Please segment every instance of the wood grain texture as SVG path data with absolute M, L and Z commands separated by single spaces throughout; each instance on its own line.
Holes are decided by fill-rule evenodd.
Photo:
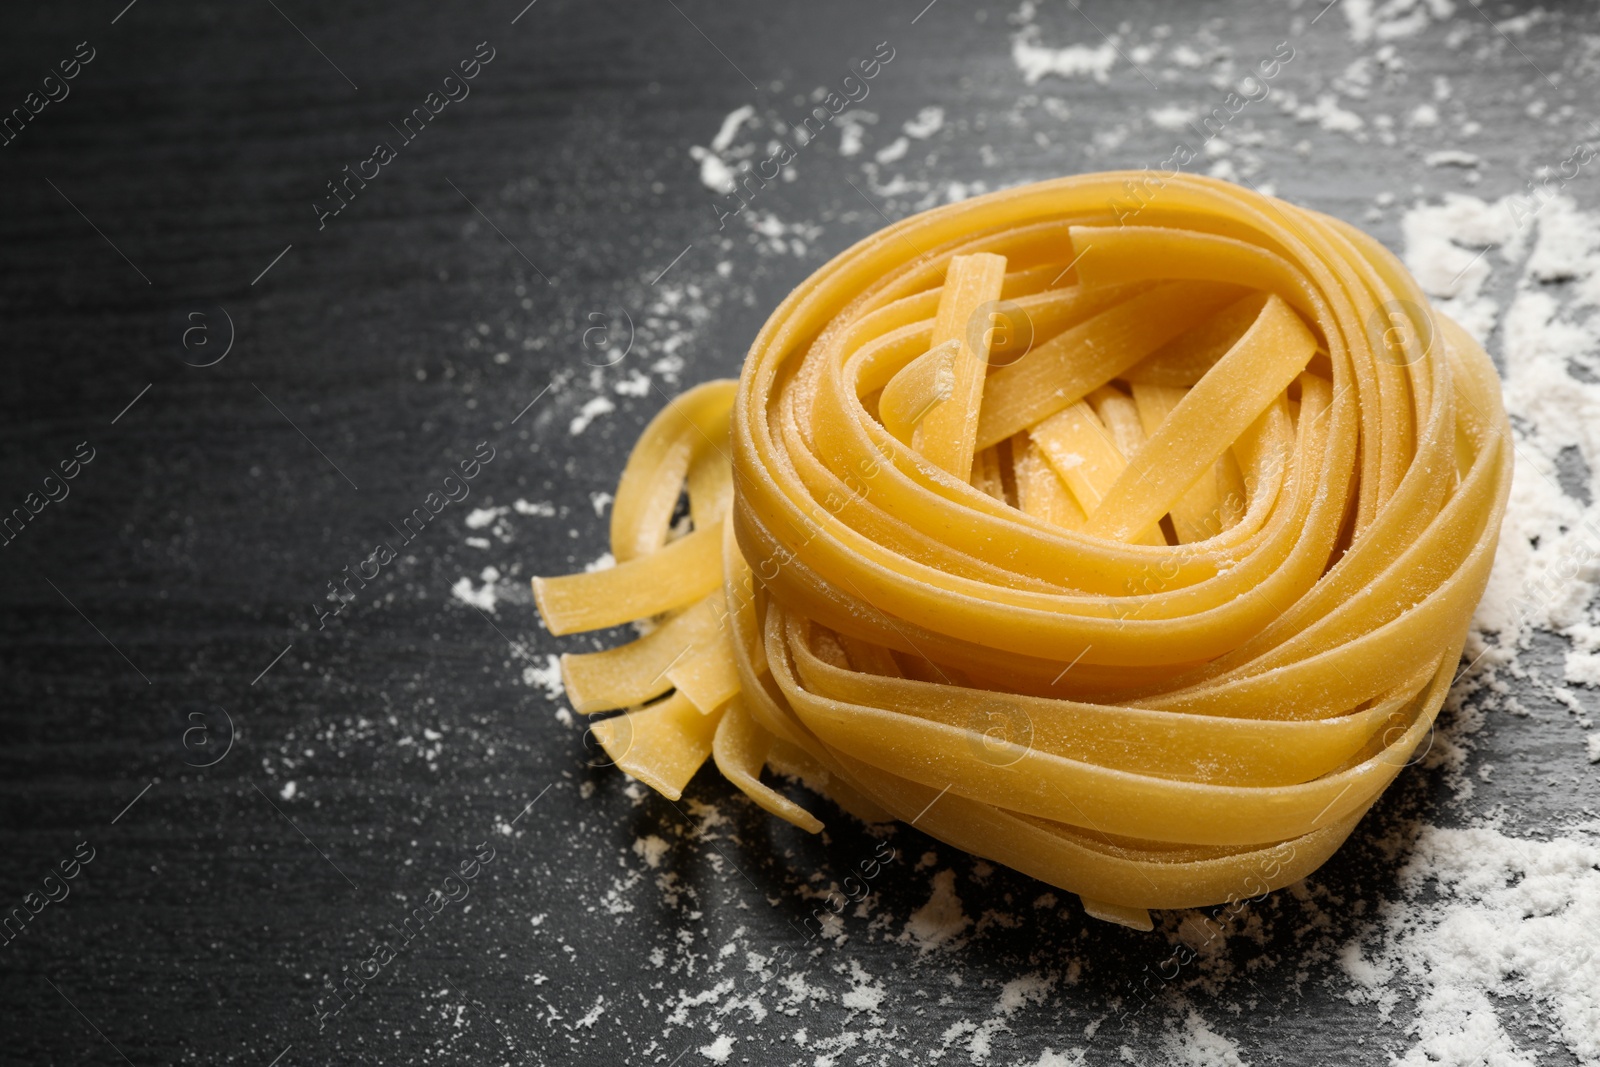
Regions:
M 967 1030 L 992 1019 L 1003 983 L 1036 971 L 1062 978 L 993 1033 L 993 1063 L 1036 1063 L 1045 1049 L 1085 1048 L 1089 1063 L 1159 1062 L 1172 1013 L 1195 1009 L 1254 1063 L 1367 1064 L 1406 1044 L 1401 1030 L 1340 996 L 1337 961 L 1303 952 L 1319 914 L 1346 938 L 1394 892 L 1392 870 L 1419 818 L 1456 819 L 1438 774 L 1409 770 L 1346 847 L 1305 887 L 1256 904 L 1262 936 L 1229 941 L 1233 973 L 1213 988 L 1175 982 L 1125 1030 L 1108 1021 L 1171 951 L 1171 940 L 1094 922 L 1032 880 L 972 861 L 905 827 L 891 835 L 867 916 L 845 912 L 842 941 L 807 942 L 797 932 L 823 892 L 877 853 L 881 839 L 825 803 L 818 838 L 777 823 L 706 772 L 676 805 L 629 787 L 523 671 L 600 642 L 544 634 L 524 590 L 528 576 L 577 570 L 602 553 L 607 522 L 591 495 L 610 492 L 638 430 L 682 386 L 733 373 L 770 307 L 831 255 L 960 184 L 990 188 L 1072 172 L 1160 164 L 1180 137 L 1149 117 L 1167 104 L 1209 112 L 1234 77 L 1288 39 L 1296 50 L 1265 101 L 1236 116 L 1233 162 L 1254 183 L 1362 226 L 1399 248 L 1398 212 L 1373 198 L 1510 193 L 1583 133 L 1559 108 L 1592 105 L 1594 12 L 1563 8 L 1509 46 L 1471 9 L 1396 46 L 1403 68 L 1373 67 L 1359 112 L 1395 118 L 1393 145 L 1370 122 L 1359 139 L 1298 119 L 1279 104 L 1336 90 L 1364 54 L 1341 11 L 1308 5 L 1088 3 L 1039 16 L 1048 45 L 1152 42 L 1161 24 L 1201 53 L 1201 64 L 1113 62 L 1106 76 L 1022 81 L 1008 5 L 605 3 L 271 3 L 111 2 L 9 12 L 0 47 L 0 110 L 15 107 L 85 39 L 96 57 L 0 154 L 0 312 L 6 361 L 0 430 L 0 504 L 10 509 L 86 440 L 95 458 L 1 553 L 0 908 L 13 908 L 85 840 L 96 858 L 0 952 L 0 1063 L 625 1063 L 697 1063 L 717 1032 L 736 1037 L 732 1062 L 811 1064 L 840 1033 L 880 1032 L 834 1051 L 849 1063 L 968 1062 Z M 871 84 L 863 152 L 846 157 L 832 128 L 725 225 L 691 155 L 736 107 L 793 124 L 882 40 L 896 51 Z M 1532 718 L 1492 717 L 1477 737 L 1475 812 L 1504 807 L 1509 829 L 1531 833 L 1600 799 L 1569 712 L 1531 700 Z M 483 43 L 496 57 L 322 229 L 314 205 Z M 826 997 L 789 1003 L 778 979 L 755 985 L 768 1017 L 679 1002 L 716 984 L 722 946 L 791 961 Z M 1405 119 L 1443 76 L 1454 88 L 1450 109 L 1480 123 L 1478 168 L 1433 168 Z M 901 934 L 947 868 L 972 922 L 959 949 L 923 954 Z M 485 841 L 496 855 L 411 941 L 402 924 Z M 318 1027 L 331 993 L 386 938 L 400 947 L 341 1014 Z M 872 160 L 924 106 L 943 107 L 946 127 L 891 164 Z M 452 597 L 451 586 L 493 564 L 512 590 L 491 615 Z M 506 515 L 507 542 L 465 523 L 472 508 L 548 502 L 553 515 Z M 384 544 L 395 553 L 333 616 L 326 595 Z M 462 501 L 428 505 L 483 441 L 492 451 Z M 196 322 L 220 345 L 226 318 L 235 336 L 225 360 L 181 342 Z M 883 995 L 876 1012 L 850 1007 L 856 966 Z M 1560 672 L 1553 640 L 1527 653 L 1529 670 Z M 573 434 L 584 404 L 603 394 L 615 407 Z M 679 384 L 655 370 L 675 336 Z M 924 183 L 911 192 L 880 193 L 897 173 Z M 609 367 L 623 332 L 631 320 L 634 350 Z M 1600 204 L 1591 182 L 1568 190 L 1589 208 Z M 412 538 L 401 531 L 418 507 L 431 516 Z M 772 222 L 810 227 L 774 244 Z

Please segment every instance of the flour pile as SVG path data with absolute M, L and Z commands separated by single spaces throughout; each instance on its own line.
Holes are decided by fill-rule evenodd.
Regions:
M 1546 1044 L 1545 1030 L 1585 1063 L 1600 1062 L 1600 964 L 1595 933 L 1600 927 L 1600 828 L 1592 822 L 1550 842 L 1513 838 L 1490 828 L 1424 829 L 1399 874 L 1406 902 L 1386 907 L 1381 915 L 1382 943 L 1368 955 L 1353 943 L 1341 962 L 1357 987 L 1351 998 L 1375 1001 L 1386 1019 L 1398 1002 L 1397 984 L 1416 993 L 1415 1018 L 1406 1029 L 1417 1042 L 1397 1063 L 1408 1067 L 1442 1063 L 1485 1063 L 1493 1067 L 1518 1067 L 1541 1062 L 1533 1050 L 1520 1048 L 1507 1026 L 1508 1015 Z M 1531 1001 L 1539 1011 L 1530 1018 L 1525 1006 L 1501 1007 L 1509 999 Z

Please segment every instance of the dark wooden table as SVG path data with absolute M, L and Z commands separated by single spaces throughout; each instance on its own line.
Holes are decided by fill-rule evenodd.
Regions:
M 1210 112 L 1237 77 L 1289 41 L 1295 58 L 1229 129 L 1240 177 L 1364 226 L 1396 249 L 1403 205 L 1453 191 L 1502 196 L 1572 145 L 1594 107 L 1593 9 L 1561 5 L 1512 42 L 1470 4 L 1369 61 L 1361 99 L 1350 66 L 1380 47 L 1322 4 L 1093 4 L 1040 12 L 1024 31 L 1013 6 L 939 2 L 720 5 L 685 0 L 312 4 L 110 1 L 9 11 L 0 45 L 0 109 L 55 95 L 0 147 L 0 295 L 6 366 L 0 506 L 58 492 L 0 551 L 4 677 L 0 708 L 0 909 L 16 908 L 76 851 L 91 861 L 0 950 L 0 1058 L 9 1063 L 637 1063 L 850 1063 L 1001 1063 L 1168 1058 L 1173 1023 L 1194 1011 L 1254 1063 L 1373 1063 L 1406 1046 L 1404 1004 L 1389 1023 L 1345 999 L 1329 951 L 1393 892 L 1393 857 L 1417 822 L 1462 819 L 1435 773 L 1413 769 L 1307 888 L 1256 905 L 1260 925 L 1119 1028 L 1131 985 L 1171 955 L 1176 919 L 1151 936 L 1087 921 L 1069 897 L 900 828 L 869 902 L 818 948 L 795 933 L 822 893 L 881 842 L 825 803 L 828 833 L 813 839 L 764 817 L 710 772 L 676 806 L 589 762 L 581 730 L 539 683 L 550 654 L 591 644 L 545 635 L 526 594 L 528 576 L 580 568 L 604 551 L 603 502 L 640 427 L 679 388 L 736 371 L 766 312 L 824 260 L 884 223 L 949 196 L 1072 172 L 1160 164 L 1180 136 L 1151 117 L 1169 104 Z M 737 107 L 792 124 L 882 41 L 893 49 L 857 119 L 861 149 L 836 124 L 725 228 L 692 154 Z M 1471 802 L 1528 828 L 1599 795 L 1592 774 L 1554 797 L 1546 779 L 1576 777 L 1569 723 L 1555 715 L 1485 725 L 1471 760 L 1499 767 Z M 1105 73 L 1026 81 L 1012 53 L 1018 33 L 1050 48 L 1080 43 Z M 926 950 L 907 929 L 943 879 L 970 920 L 950 945 Z M 406 544 L 395 527 L 476 452 L 494 458 Z M 1358 137 L 1281 106 L 1331 92 L 1366 120 Z M 399 551 L 335 616 L 325 595 L 383 541 Z M 475 876 L 412 940 L 400 928 L 464 861 Z M 492 612 L 451 592 L 492 565 L 501 575 Z M 1441 76 L 1452 86 L 1437 128 L 1405 123 Z M 943 109 L 942 127 L 877 161 L 926 107 Z M 1471 168 L 1428 166 L 1426 153 L 1458 146 L 1482 158 Z M 405 136 L 402 120 L 443 92 L 459 95 Z M 93 456 L 64 487 L 43 479 L 76 454 Z M 337 1015 L 333 987 L 366 971 L 363 987 Z M 1560 670 L 1548 642 L 1528 654 L 1529 670 Z M 736 128 L 724 156 L 772 136 Z M 488 507 L 511 509 L 478 528 L 467 517 Z M 476 55 L 475 78 L 445 82 Z M 1568 192 L 1595 207 L 1592 180 Z

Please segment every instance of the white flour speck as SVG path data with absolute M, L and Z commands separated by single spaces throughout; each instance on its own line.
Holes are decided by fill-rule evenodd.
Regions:
M 1344 0 L 1341 7 L 1350 29 L 1350 37 L 1354 42 L 1388 41 L 1415 36 L 1425 30 L 1431 21 L 1444 20 L 1454 13 L 1455 6 L 1452 0 Z
M 874 157 L 879 164 L 886 164 L 898 161 L 906 156 L 911 141 L 905 136 L 901 136 L 877 152 Z
M 475 588 L 472 579 L 466 575 L 460 578 L 451 586 L 451 593 L 458 601 L 491 613 L 495 612 L 498 597 L 495 583 L 500 579 L 500 572 L 493 566 L 483 568 L 480 577 L 483 585 L 479 588 Z
M 469 512 L 464 521 L 469 529 L 481 529 L 487 526 L 499 517 L 508 513 L 507 507 L 490 507 L 488 508 L 476 508 Z
M 939 131 L 944 126 L 945 112 L 941 107 L 931 106 L 922 108 L 915 118 L 903 124 L 902 128 L 905 134 L 916 139 L 927 139 Z
M 564 694 L 564 686 L 561 674 L 559 656 L 547 653 L 545 666 L 530 665 L 523 668 L 522 675 L 523 682 L 530 687 L 542 689 L 547 700 L 554 701 L 560 700 Z
M 574 436 L 581 435 L 598 416 L 610 413 L 616 410 L 615 404 L 607 396 L 596 396 L 585 402 L 578 414 L 571 421 L 569 427 L 569 435 Z
M 575 1029 L 591 1029 L 606 1010 L 603 996 L 601 996 L 586 1014 L 573 1024 Z
M 1178 1067 L 1247 1067 L 1247 1061 L 1242 1059 L 1237 1048 L 1232 1041 L 1210 1028 L 1199 1014 L 1191 1010 L 1187 1015 L 1181 1029 L 1174 1029 L 1163 1035 L 1163 1050 L 1166 1055 L 1166 1062 Z
M 659 836 L 652 834 L 635 839 L 632 848 L 634 853 L 643 859 L 650 868 L 659 868 L 663 857 L 669 849 L 669 844 Z
M 956 871 L 949 869 L 937 873 L 932 880 L 932 892 L 928 901 L 923 907 L 912 913 L 906 925 L 906 933 L 925 952 L 948 945 L 962 934 L 971 924 L 971 919 L 964 913 L 961 901 L 955 890 Z
M 1033 85 L 1046 77 L 1073 78 L 1088 76 L 1103 84 L 1109 80 L 1109 73 L 1118 56 L 1113 38 L 1095 46 L 1076 44 L 1055 48 L 1041 44 L 1039 27 L 1034 23 L 1035 5 L 1031 0 L 1025 0 L 1012 20 L 1021 26 L 1012 39 L 1012 59 L 1028 85 Z
M 705 1058 L 717 1064 L 726 1063 L 730 1058 L 736 1039 L 730 1035 L 724 1034 L 718 1036 L 711 1044 L 700 1047 L 697 1051 Z
M 1425 164 L 1431 167 L 1455 166 L 1469 168 L 1481 166 L 1481 159 L 1476 154 L 1459 150 L 1441 150 L 1429 153 L 1424 158 Z

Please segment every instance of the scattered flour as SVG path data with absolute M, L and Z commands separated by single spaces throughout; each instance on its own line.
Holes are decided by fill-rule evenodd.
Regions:
M 702 185 L 719 195 L 733 190 L 734 182 L 738 181 L 738 172 L 725 157 L 741 127 L 755 118 L 755 108 L 747 104 L 743 107 L 737 107 L 723 117 L 722 126 L 718 126 L 715 138 L 710 139 L 710 147 L 690 146 L 690 159 L 699 164 Z
M 1600 683 L 1600 613 L 1590 606 L 1600 588 L 1600 480 L 1600 315 L 1600 217 L 1578 209 L 1570 199 L 1556 195 L 1535 211 L 1513 196 L 1492 203 L 1466 196 L 1450 196 L 1442 204 L 1417 206 L 1403 219 L 1408 263 L 1425 291 L 1441 299 L 1438 305 L 1481 340 L 1497 335 L 1501 352 L 1504 396 L 1516 444 L 1516 473 L 1496 561 L 1469 646 L 1469 655 L 1483 655 L 1486 666 L 1508 668 L 1518 677 L 1527 676 L 1514 663 L 1515 650 L 1526 647 L 1534 628 L 1560 634 L 1570 641 L 1564 669 L 1568 683 Z M 1504 309 L 1488 289 L 1496 262 L 1509 264 L 1515 272 L 1514 288 Z M 1581 459 L 1581 484 L 1563 489 L 1559 459 L 1564 453 Z
M 941 107 L 931 106 L 922 108 L 914 119 L 906 122 L 902 128 L 907 136 L 921 140 L 929 138 L 939 131 L 944 126 L 945 112 Z
M 726 115 L 717 133 L 711 142 L 710 147 L 713 152 L 724 152 L 731 146 L 734 137 L 742 126 L 754 117 L 755 111 L 753 105 L 744 105 Z
M 1359 115 L 1341 107 L 1338 96 L 1333 93 L 1321 93 L 1314 104 L 1302 105 L 1295 110 L 1295 117 L 1302 122 L 1316 122 L 1324 131 L 1345 133 L 1354 136 L 1366 126 L 1365 120 Z
M 1340 5 L 1349 26 L 1352 41 L 1365 44 L 1374 41 L 1388 41 L 1415 36 L 1425 30 L 1431 22 L 1447 19 L 1454 13 L 1455 5 L 1453 0 L 1343 0 Z
M 840 1003 L 849 1010 L 876 1014 L 888 995 L 888 991 L 882 983 L 876 981 L 861 966 L 857 960 L 851 959 L 850 964 L 851 988 L 840 997 Z
M 1539 8 L 1535 8 L 1520 15 L 1494 22 L 1495 29 L 1503 34 L 1512 34 L 1521 35 L 1542 22 L 1549 17 L 1547 12 Z
M 725 161 L 723 154 L 727 152 L 742 126 L 753 119 L 755 113 L 753 105 L 744 105 L 725 116 L 716 135 L 712 139 L 708 148 L 697 145 L 690 147 L 689 154 L 699 165 L 701 182 L 708 189 L 720 195 L 733 190 L 736 180 L 736 170 Z
M 876 161 L 880 164 L 886 164 L 899 161 L 906 156 L 910 146 L 910 139 L 901 135 L 888 145 L 878 151 L 875 155 Z
M 1184 43 L 1180 43 L 1172 48 L 1170 55 L 1173 62 L 1182 67 L 1193 70 L 1199 69 L 1204 63 L 1204 59 L 1199 52 L 1189 45 Z
M 1418 105 L 1411 113 L 1408 120 L 1413 127 L 1433 127 L 1438 125 L 1440 120 L 1437 109 L 1433 104 L 1425 103 Z
M 1057 977 L 1034 971 L 1003 984 L 1000 998 L 995 1007 L 996 1012 L 1005 1017 L 1012 1017 L 1027 1004 L 1042 1004 L 1056 985 Z
M 1424 158 L 1425 164 L 1431 167 L 1455 166 L 1459 167 L 1470 168 L 1481 166 L 1481 158 L 1473 153 L 1457 150 L 1441 150 L 1429 153 Z
M 1047 1047 L 1036 1061 L 1022 1067 L 1085 1067 L 1087 1062 L 1085 1050 L 1080 1048 L 1061 1053 L 1054 1052 L 1053 1048 Z
M 726 164 L 718 155 L 702 146 L 690 146 L 689 154 L 699 165 L 701 182 L 708 189 L 718 194 L 725 194 L 733 190 L 736 182 L 735 171 Z
M 1114 41 L 1108 40 L 1096 46 L 1077 44 L 1053 48 L 1040 44 L 1041 33 L 1034 19 L 1036 8 L 1032 0 L 1025 0 L 1012 19 L 1019 27 L 1012 40 L 1012 59 L 1028 85 L 1036 84 L 1045 77 L 1074 78 L 1089 76 L 1101 83 L 1108 82 L 1110 71 L 1118 57 Z
M 1163 1035 L 1162 1044 L 1166 1062 L 1174 1067 L 1247 1067 L 1247 1061 L 1243 1060 L 1233 1042 L 1212 1029 L 1197 1012 L 1190 1009 L 1179 1028 L 1174 1028 Z
M 570 436 L 578 436 L 585 432 L 592 422 L 598 417 L 615 411 L 616 407 L 613 401 L 604 395 L 594 397 L 585 402 L 576 416 L 572 418 L 569 427 Z
M 1352 1000 L 1374 1002 L 1386 1017 L 1395 1006 L 1394 982 L 1400 979 L 1417 998 L 1415 1018 L 1406 1029 L 1416 1043 L 1394 1062 L 1402 1067 L 1477 1063 L 1521 1067 L 1542 1062 L 1538 1049 L 1523 1048 L 1506 1023 L 1540 1018 L 1582 1063 L 1600 1062 L 1600 938 L 1600 823 L 1568 830 L 1573 836 L 1544 841 L 1511 837 L 1489 827 L 1452 829 L 1424 827 L 1398 875 L 1403 900 L 1382 907 L 1368 950 L 1346 953 L 1344 968 L 1354 985 Z
M 1159 128 L 1169 132 L 1177 132 L 1185 130 L 1196 115 L 1196 111 L 1191 108 L 1168 104 L 1154 109 L 1148 113 L 1151 122 Z
M 701 1047 L 697 1050 L 703 1057 L 715 1063 L 721 1064 L 727 1062 L 731 1056 L 736 1039 L 730 1035 L 724 1034 L 718 1036 L 711 1044 Z
M 606 1010 L 604 997 L 601 996 L 586 1014 L 574 1023 L 574 1029 L 592 1029 Z
M 561 672 L 559 655 L 546 654 L 544 666 L 530 665 L 523 668 L 522 679 L 526 686 L 543 689 L 547 701 L 560 701 L 564 696 L 564 685 Z
M 877 116 L 871 112 L 855 109 L 842 112 L 834 119 L 840 131 L 839 155 L 843 157 L 851 157 L 860 154 L 866 135 L 866 126 L 877 121 Z
M 460 577 L 451 587 L 451 593 L 458 600 L 466 604 L 491 613 L 495 612 L 498 598 L 496 583 L 501 576 L 497 568 L 490 566 L 484 568 L 480 574 L 481 588 L 475 588 L 472 579 L 467 576 Z
M 923 907 L 912 913 L 906 925 L 906 934 L 925 952 L 948 946 L 963 934 L 971 924 L 971 919 L 964 913 L 961 901 L 955 890 L 956 872 L 950 868 L 937 873 L 932 880 L 932 892 L 928 901 Z
M 659 868 L 663 857 L 671 847 L 667 842 L 657 835 L 651 834 L 634 839 L 632 850 L 638 856 L 652 869 Z
M 491 507 L 487 508 L 478 508 L 471 510 L 464 521 L 469 529 L 481 529 L 487 526 L 500 516 L 507 514 L 509 508 L 503 507 Z

